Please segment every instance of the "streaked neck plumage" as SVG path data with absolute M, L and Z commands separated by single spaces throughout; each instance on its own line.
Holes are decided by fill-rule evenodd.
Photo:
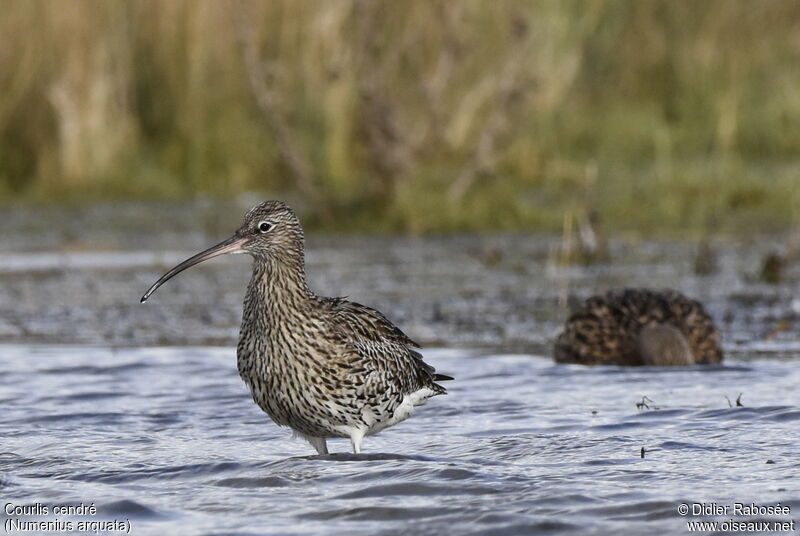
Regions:
M 280 256 L 258 257 L 254 258 L 252 275 L 245 298 L 244 311 L 245 318 L 252 315 L 264 316 L 267 321 L 274 322 L 301 309 L 314 296 L 308 286 L 306 278 L 304 257 L 302 251 L 295 251 L 292 255 Z
M 291 258 L 254 258 L 252 275 L 245 298 L 237 355 L 240 375 L 247 381 L 250 376 L 255 373 L 269 361 L 288 357 L 285 353 L 289 347 L 286 343 L 289 334 L 295 334 L 304 329 L 304 319 L 315 296 L 309 288 L 305 276 L 303 253 Z

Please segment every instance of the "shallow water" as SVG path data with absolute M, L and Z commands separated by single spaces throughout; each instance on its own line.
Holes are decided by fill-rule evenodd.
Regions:
M 687 534 L 687 522 L 704 517 L 679 515 L 681 503 L 789 505 L 791 514 L 765 517 L 782 521 L 800 518 L 800 422 L 800 300 L 796 295 L 800 265 L 788 265 L 782 285 L 765 285 L 756 278 L 761 256 L 776 247 L 780 239 L 716 242 L 717 271 L 700 277 L 693 272 L 695 244 L 675 242 L 611 241 L 612 262 L 593 266 L 560 266 L 554 262 L 560 238 L 519 234 L 414 238 L 308 236 L 308 274 L 312 287 L 322 295 L 343 295 L 379 309 L 425 347 L 426 360 L 457 379 L 409 420 L 364 441 L 365 454 L 352 456 L 346 440 L 329 441 L 333 456 L 312 456 L 312 447 L 271 423 L 252 402 L 236 371 L 234 351 L 249 266 L 245 257 L 219 259 L 179 275 L 141 306 L 137 298 L 171 265 L 228 235 L 237 225 L 242 206 L 221 210 L 217 204 L 160 207 L 135 204 L 43 213 L 20 209 L 0 211 L 0 434 L 0 500 L 5 505 L 49 508 L 49 517 L 0 512 L 0 521 L 120 520 L 135 534 L 491 534 L 556 533 Z M 554 365 L 549 357 L 552 342 L 572 304 L 597 292 L 620 286 L 673 287 L 703 301 L 721 329 L 727 359 L 723 366 L 658 370 Z M 99 511 L 80 519 L 51 514 L 55 506 L 95 503 Z M 746 518 L 720 514 L 719 521 Z
M 236 372 L 234 349 L 201 347 L 122 348 L 8 345 L 0 346 L 3 418 L 0 422 L 0 485 L 4 503 L 31 505 L 95 504 L 96 515 L 59 519 L 129 521 L 133 534 L 290 534 L 302 533 L 413 534 L 628 533 L 687 533 L 686 521 L 702 518 L 677 514 L 679 504 L 702 502 L 733 506 L 734 502 L 790 506 L 793 515 L 766 518 L 789 521 L 800 513 L 800 394 L 800 370 L 791 359 L 732 360 L 724 366 L 666 369 L 564 366 L 533 355 L 490 355 L 454 350 L 427 350 L 426 358 L 440 370 L 457 376 L 449 395 L 433 398 L 408 421 L 365 440 L 365 454 L 351 455 L 347 440 L 330 440 L 331 456 L 312 456 L 313 448 L 270 422 L 251 401 Z M 743 407 L 729 407 L 741 392 Z M 38 518 L 3 514 L 3 520 Z
M 548 236 L 492 235 L 420 238 L 311 236 L 308 241 L 307 272 L 312 289 L 325 296 L 344 296 L 379 309 L 417 341 L 427 346 L 547 353 L 571 306 L 595 293 L 622 286 L 675 288 L 703 302 L 720 325 L 725 345 L 735 351 L 739 345 L 768 339 L 779 344 L 796 342 L 800 321 L 800 300 L 795 293 L 800 280 L 800 264 L 789 265 L 782 285 L 768 285 L 758 282 L 759 255 L 769 250 L 771 242 L 750 244 L 722 243 L 718 245 L 719 269 L 712 275 L 696 276 L 692 269 L 694 246 L 688 243 L 660 242 L 612 243 L 613 263 L 593 266 L 555 266 L 551 259 L 558 240 Z M 139 297 L 167 269 L 204 247 L 220 240 L 226 234 L 218 233 L 193 242 L 197 247 L 187 250 L 185 244 L 161 250 L 133 249 L 107 250 L 81 249 L 7 250 L 0 236 L 0 342 L 35 342 L 130 346 L 153 345 L 236 345 L 243 298 L 250 272 L 250 260 L 245 256 L 227 256 L 186 271 L 159 289 L 144 306 L 139 304 Z

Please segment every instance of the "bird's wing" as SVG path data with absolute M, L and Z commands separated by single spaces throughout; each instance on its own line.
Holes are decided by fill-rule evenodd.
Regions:
M 363 367 L 369 369 L 357 372 L 367 373 L 371 378 L 378 377 L 401 394 L 406 394 L 428 387 L 439 393 L 447 392 L 434 381 L 453 379 L 448 376 L 435 374 L 435 369 L 423 361 L 423 356 L 411 347 L 419 348 L 419 345 L 388 320 L 382 313 L 369 307 L 339 298 L 328 300 L 333 318 L 332 324 L 336 336 L 348 350 L 355 353 L 358 357 L 359 368 Z
M 361 339 L 377 342 L 382 341 L 390 341 L 411 347 L 420 348 L 420 345 L 411 339 L 380 312 L 364 305 L 341 298 L 333 298 L 327 300 L 336 324 L 346 326 L 349 332 L 356 335 Z
M 562 332 L 557 338 L 554 345 L 555 361 L 566 363 L 603 364 L 637 364 L 637 352 L 634 339 L 629 336 L 630 331 L 637 332 L 639 330 L 630 330 L 625 324 L 626 320 L 637 315 L 629 315 L 619 303 L 607 300 L 602 295 L 587 299 L 582 306 L 569 317 Z

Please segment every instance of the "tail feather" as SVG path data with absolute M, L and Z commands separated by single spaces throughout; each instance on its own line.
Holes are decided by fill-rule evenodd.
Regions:
M 434 374 L 433 377 L 434 382 L 439 381 L 447 381 L 454 380 L 454 378 L 450 376 L 442 374 Z M 447 394 L 447 389 L 437 383 L 432 383 L 433 388 L 437 394 Z

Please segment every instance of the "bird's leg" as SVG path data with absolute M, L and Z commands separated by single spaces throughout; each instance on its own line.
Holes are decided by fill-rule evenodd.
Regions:
M 316 450 L 319 455 L 328 454 L 327 443 L 325 438 L 317 437 L 306 437 L 306 438 Z
M 354 454 L 360 454 L 361 450 L 361 443 L 365 434 L 361 431 L 354 431 L 351 435 L 351 443 L 353 450 Z

